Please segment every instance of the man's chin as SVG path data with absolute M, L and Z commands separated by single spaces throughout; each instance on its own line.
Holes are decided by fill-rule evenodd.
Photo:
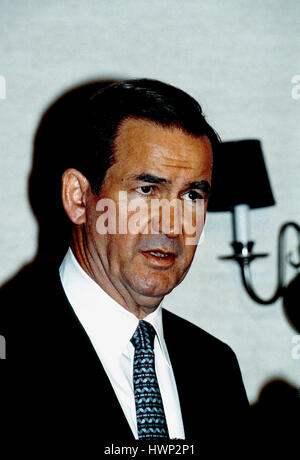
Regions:
M 175 286 L 162 286 L 154 285 L 156 286 L 142 285 L 139 284 L 134 286 L 132 294 L 137 304 L 143 306 L 152 308 L 157 307 L 164 297 L 164 296 L 168 294 L 173 290 Z

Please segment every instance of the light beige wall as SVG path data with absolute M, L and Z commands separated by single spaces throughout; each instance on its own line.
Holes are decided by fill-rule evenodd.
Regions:
M 1 0 L 0 9 L 0 73 L 6 81 L 6 99 L 0 91 L 0 161 L 1 199 L 0 280 L 4 281 L 35 254 L 37 229 L 27 201 L 27 176 L 31 166 L 32 139 L 40 116 L 50 102 L 67 88 L 93 78 L 146 77 L 162 79 L 187 91 L 200 101 L 209 120 L 216 128 L 224 140 L 249 137 L 261 138 L 277 203 L 276 207 L 251 212 L 252 234 L 258 250 L 271 252 L 273 257 L 254 263 L 255 281 L 259 292 L 269 297 L 275 282 L 275 251 L 278 228 L 285 220 L 299 221 L 300 132 L 299 127 L 300 100 L 292 99 L 292 77 L 300 72 L 300 50 L 299 29 L 300 3 L 294 0 L 209 0 L 107 0 L 65 1 L 54 0 L 50 2 Z M 238 269 L 233 263 L 217 261 L 217 256 L 229 253 L 229 243 L 231 239 L 230 218 L 228 214 L 208 215 L 205 243 L 201 246 L 188 278 L 164 301 L 167 307 L 216 335 L 231 345 L 238 355 L 249 398 L 255 400 L 260 389 L 267 380 L 279 375 L 295 386 L 300 386 L 300 360 L 291 359 L 292 338 L 296 333 L 288 324 L 282 312 L 281 301 L 270 307 L 260 307 L 248 299 L 241 286 Z

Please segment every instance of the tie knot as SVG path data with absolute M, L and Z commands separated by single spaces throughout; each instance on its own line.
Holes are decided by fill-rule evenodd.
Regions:
M 154 344 L 154 340 L 156 332 L 152 325 L 146 321 L 140 320 L 137 328 L 131 339 L 132 344 L 134 345 L 135 349 L 147 349 L 151 348 L 153 351 Z

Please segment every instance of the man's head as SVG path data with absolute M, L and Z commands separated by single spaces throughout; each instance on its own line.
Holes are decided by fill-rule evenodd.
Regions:
M 63 175 L 63 202 L 67 213 L 74 225 L 72 246 L 76 256 L 87 273 L 124 307 L 141 317 L 155 309 L 163 297 L 183 280 L 192 262 L 196 246 L 187 244 L 187 220 L 200 227 L 195 215 L 201 214 L 204 221 L 211 179 L 212 150 L 218 142 L 217 135 L 204 119 L 200 106 L 195 100 L 179 89 L 154 80 L 134 80 L 117 83 L 98 93 L 89 100 L 87 124 L 89 135 L 86 152 L 81 166 L 68 169 Z M 169 228 L 165 228 L 161 211 L 154 213 L 152 205 L 155 200 L 163 200 L 176 203 L 169 208 Z M 107 218 L 117 222 L 116 231 L 106 233 L 99 231 L 99 220 L 105 209 Z M 134 233 L 128 229 L 130 220 L 136 222 L 136 204 L 145 211 L 140 215 Z M 126 228 L 121 233 L 119 224 L 124 215 L 124 204 L 120 198 L 120 191 L 126 198 Z M 116 205 L 108 210 L 101 205 L 110 201 Z M 181 206 L 184 210 L 184 216 L 177 212 Z

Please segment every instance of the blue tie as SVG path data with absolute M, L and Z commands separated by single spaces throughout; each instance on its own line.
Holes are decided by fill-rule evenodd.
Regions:
M 152 325 L 145 321 L 141 320 L 131 340 L 135 348 L 133 371 L 134 394 L 135 398 L 137 423 L 138 438 L 145 440 L 168 439 L 169 435 L 161 396 L 155 370 L 154 345 L 155 330 Z

